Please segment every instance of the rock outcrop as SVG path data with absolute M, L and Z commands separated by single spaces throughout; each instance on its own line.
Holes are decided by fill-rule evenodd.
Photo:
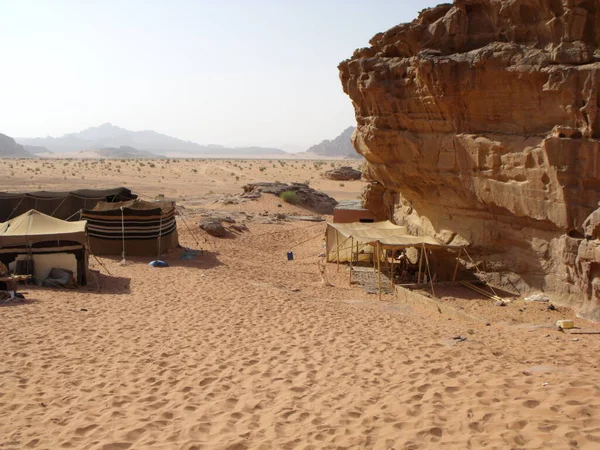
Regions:
M 479 265 L 499 284 L 518 288 L 522 292 L 541 290 L 552 293 L 555 301 L 571 304 L 588 317 L 600 320 L 600 253 L 594 224 L 583 225 L 600 201 L 600 0 L 458 0 L 423 11 L 413 23 L 400 25 L 372 38 L 370 47 L 356 50 L 351 58 L 339 64 L 341 82 L 355 109 L 357 125 L 352 144 L 367 159 L 366 177 L 377 183 L 365 194 L 366 206 L 386 219 L 391 212 L 414 233 L 435 235 L 446 240 L 469 240 L 472 256 L 486 263 Z
M 295 192 L 296 204 L 304 208 L 319 214 L 333 214 L 333 208 L 338 204 L 335 199 L 320 191 L 315 190 L 304 183 L 293 183 L 289 184 L 278 182 L 256 182 L 243 186 L 244 192 L 244 197 L 249 198 L 255 198 L 262 193 L 269 193 L 278 196 L 287 191 L 291 191 Z
M 338 168 L 327 171 L 324 174 L 325 178 L 332 180 L 341 181 L 347 181 L 360 180 L 362 176 L 362 172 L 353 168 L 349 166 L 343 166 Z

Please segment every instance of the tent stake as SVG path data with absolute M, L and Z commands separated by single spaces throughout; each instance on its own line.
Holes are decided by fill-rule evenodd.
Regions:
M 381 299 L 381 257 L 380 259 L 381 253 L 380 244 L 378 240 L 377 242 L 378 262 L 378 296 L 380 301 Z
M 462 252 L 462 248 L 460 248 L 459 251 L 456 261 L 456 263 L 452 281 L 455 282 L 458 272 L 459 266 L 459 262 Z

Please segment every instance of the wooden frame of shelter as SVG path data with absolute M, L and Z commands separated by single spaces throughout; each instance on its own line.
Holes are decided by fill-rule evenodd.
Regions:
M 433 279 L 427 250 L 436 249 L 458 249 L 458 254 L 453 274 L 453 283 L 458 275 L 460 257 L 464 246 L 447 245 L 430 236 L 413 236 L 408 234 L 406 228 L 394 224 L 389 221 L 384 222 L 341 224 L 328 224 L 326 235 L 327 258 L 328 262 L 337 261 L 338 270 L 341 261 L 350 262 L 350 285 L 352 281 L 352 268 L 354 260 L 354 246 L 356 240 L 357 250 L 357 263 L 359 259 L 359 245 L 363 244 L 373 248 L 373 267 L 377 272 L 378 295 L 381 300 L 381 264 L 382 250 L 397 250 L 409 248 L 416 248 L 420 249 L 417 285 L 421 284 L 423 269 L 423 259 L 425 261 L 428 278 L 434 295 Z M 393 277 L 394 261 L 393 255 L 390 269 L 392 286 L 394 285 Z M 349 240 L 350 240 L 350 247 L 341 247 Z M 340 242 L 341 238 L 345 239 Z

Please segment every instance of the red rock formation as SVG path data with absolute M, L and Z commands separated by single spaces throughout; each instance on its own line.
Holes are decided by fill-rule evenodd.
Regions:
M 600 196 L 600 0 L 458 0 L 423 11 L 413 23 L 400 25 L 374 37 L 369 48 L 356 50 L 351 58 L 339 64 L 341 81 L 355 108 L 357 127 L 352 139 L 356 150 L 366 158 L 368 165 L 365 174 L 380 185 L 368 195 L 367 206 L 380 212 L 390 209 L 372 193 L 382 189 L 391 192 L 385 198 L 394 199 L 396 219 L 408 225 L 414 233 L 434 234 L 446 240 L 467 239 L 497 283 L 516 286 L 523 292 L 540 289 L 554 294 L 555 299 L 579 308 L 586 315 L 600 320 L 600 288 L 597 296 L 594 287 L 600 284 L 600 251 L 596 251 L 598 232 L 585 237 L 584 220 L 597 209 Z

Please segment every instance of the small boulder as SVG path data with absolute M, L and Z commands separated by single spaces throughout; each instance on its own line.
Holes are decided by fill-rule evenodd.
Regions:
M 360 180 L 362 175 L 361 171 L 354 169 L 349 166 L 342 166 L 342 167 L 327 171 L 324 175 L 327 178 L 331 180 L 344 181 Z
M 205 219 L 200 222 L 199 227 L 210 235 L 216 237 L 226 237 L 227 232 L 220 220 L 209 218 L 210 219 Z

